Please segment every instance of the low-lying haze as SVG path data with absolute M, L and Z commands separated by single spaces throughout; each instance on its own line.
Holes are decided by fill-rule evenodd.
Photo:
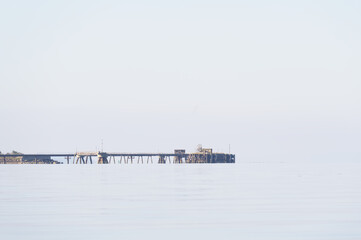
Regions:
M 301 1 L 297 3 L 286 1 L 196 1 L 173 3 L 165 1 L 4 1 L 0 3 L 0 150 L 5 153 L 14 150 L 26 153 L 92 151 L 100 148 L 101 138 L 104 142 L 104 151 L 145 152 L 171 152 L 175 148 L 185 148 L 190 152 L 199 143 L 216 150 L 228 152 L 229 143 L 239 162 L 243 159 L 254 161 L 324 160 L 329 161 L 357 160 L 361 158 L 361 69 L 361 4 L 357 1 Z

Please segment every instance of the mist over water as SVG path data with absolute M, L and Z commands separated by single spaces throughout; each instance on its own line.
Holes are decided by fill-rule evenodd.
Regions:
M 94 165 L 4 165 L 0 167 L 0 229 L 1 239 L 184 239 L 318 239 L 361 239 L 361 183 L 358 175 L 361 169 L 361 163 L 331 163 L 327 164 L 303 163 L 283 163 L 247 162 L 243 161 L 235 164 L 175 164 Z
M 0 1 L 0 151 L 5 154 L 15 151 L 27 154 L 93 152 L 123 152 L 172 153 L 176 149 L 186 149 L 187 153 L 194 152 L 198 143 L 217 152 L 236 154 L 236 164 L 208 164 L 58 165 L 0 165 L 0 240 L 156 239 L 319 240 L 361 240 L 361 67 L 361 1 L 350 0 L 338 1 L 231 0 L 215 1 L 195 0 L 173 1 L 154 0 L 122 1 L 111 0 L 93 1 L 34 1 Z

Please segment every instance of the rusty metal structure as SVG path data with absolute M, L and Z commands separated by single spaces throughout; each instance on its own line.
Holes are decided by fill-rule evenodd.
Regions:
M 0 154 L 0 164 L 5 164 L 10 163 L 8 159 L 14 158 L 19 159 L 17 164 L 32 163 L 38 163 L 38 159 L 48 159 L 50 163 L 60 163 L 52 160 L 52 158 L 57 157 L 64 157 L 67 164 L 131 164 L 135 163 L 140 164 L 151 164 L 155 163 L 162 164 L 170 163 L 177 164 L 207 163 L 235 163 L 235 154 L 219 153 L 214 153 L 211 148 L 206 148 L 198 147 L 197 151 L 193 153 L 188 153 L 183 149 L 178 149 L 174 150 L 174 153 L 118 153 L 96 152 L 78 152 L 74 154 L 66 154 L 57 153 L 51 154 Z M 97 161 L 93 161 L 93 158 L 97 158 Z

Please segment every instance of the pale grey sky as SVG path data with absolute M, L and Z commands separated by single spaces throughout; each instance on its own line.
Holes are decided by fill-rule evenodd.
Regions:
M 175 148 L 185 148 L 190 151 L 199 143 L 220 151 L 228 151 L 229 144 L 239 161 L 333 160 L 360 159 L 361 155 L 361 46 L 361 1 L 260 1 L 172 1 L 0 1 L 0 152 L 16 150 L 23 152 L 66 152 L 95 150 L 104 138 L 104 151 L 171 151 Z

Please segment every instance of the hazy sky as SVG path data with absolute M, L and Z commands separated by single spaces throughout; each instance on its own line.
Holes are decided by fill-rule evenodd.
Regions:
M 185 148 L 190 152 L 199 143 L 219 151 L 227 151 L 230 143 L 232 152 L 237 153 L 237 161 L 336 160 L 361 159 L 361 1 L 260 1 L 196 1 L 16 1 L 0 1 L 0 152 L 16 150 L 23 152 L 68 152 L 96 150 L 104 138 L 104 150 L 121 152 L 160 151 L 170 152 L 175 148 Z

